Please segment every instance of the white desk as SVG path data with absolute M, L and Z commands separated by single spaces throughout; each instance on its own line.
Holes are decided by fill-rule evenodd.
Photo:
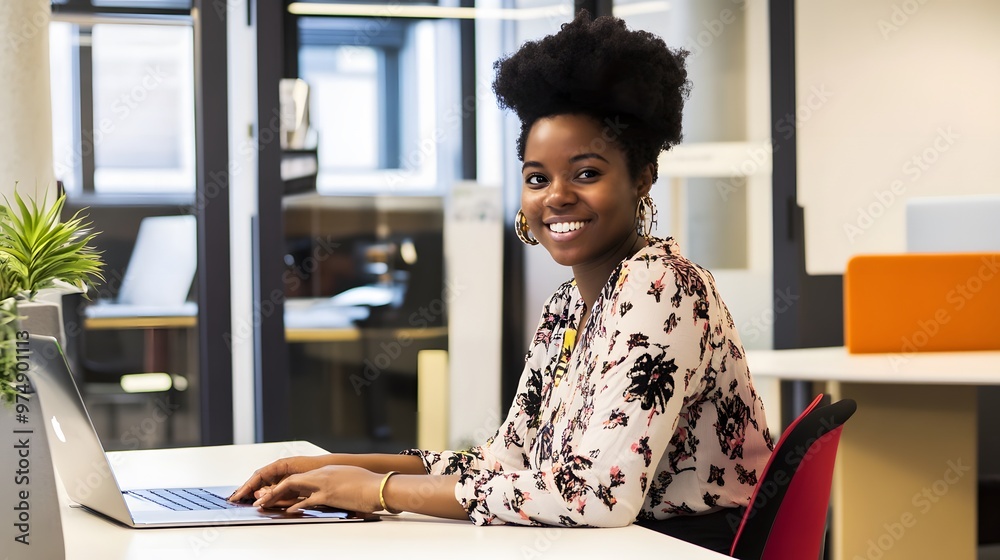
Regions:
M 940 558 L 972 560 L 976 557 L 977 451 L 976 385 L 1000 385 L 1000 351 L 891 354 L 850 354 L 842 347 L 746 352 L 753 377 L 826 382 L 834 399 L 851 398 L 858 402 L 858 411 L 843 430 L 834 483 L 833 560 Z
M 68 559 L 165 559 L 196 558 L 219 559 L 261 559 L 318 557 L 428 559 L 438 560 L 457 555 L 486 558 L 604 558 L 620 554 L 622 550 L 642 551 L 642 555 L 690 560 L 709 560 L 729 557 L 635 526 L 611 529 L 573 529 L 506 526 L 478 527 L 469 522 L 444 520 L 413 514 L 386 517 L 380 522 L 135 530 L 126 528 L 85 511 L 67 506 L 65 495 L 61 493 L 62 517 Z M 254 445 L 119 452 L 108 454 L 122 487 L 209 484 L 227 485 L 242 482 L 255 468 L 282 456 L 323 453 L 322 449 L 303 441 Z

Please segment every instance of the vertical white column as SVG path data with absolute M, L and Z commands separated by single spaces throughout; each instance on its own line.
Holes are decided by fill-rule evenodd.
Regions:
M 52 126 L 49 63 L 49 38 L 48 27 L 51 16 L 50 0 L 19 0 L 0 2 L 0 75 L 5 83 L 0 88 L 0 186 L 0 192 L 9 198 L 14 190 L 14 183 L 19 181 L 18 192 L 27 197 L 40 199 L 49 191 L 55 188 L 52 158 Z
M 229 180 L 230 200 L 231 309 L 232 332 L 231 343 L 233 378 L 233 400 L 234 442 L 238 444 L 254 443 L 255 439 L 255 421 L 254 336 L 253 291 L 252 287 L 253 259 L 251 221 L 257 210 L 257 145 L 252 132 L 257 110 L 256 47 L 256 30 L 246 20 L 247 0 L 228 0 L 218 5 L 228 10 L 228 45 L 230 152 Z
M 501 364 L 502 272 L 503 234 L 501 195 L 499 187 L 486 187 L 469 181 L 455 183 L 449 195 L 444 228 L 444 243 L 446 270 L 443 299 L 447 306 L 449 338 L 448 365 L 448 447 L 453 449 L 482 444 L 492 436 L 502 421 L 509 403 L 501 403 Z
M 23 196 L 39 200 L 53 184 L 51 104 L 50 100 L 48 26 L 50 18 L 49 0 L 4 0 L 0 5 L 0 76 L 4 82 L 0 89 L 0 194 L 11 199 L 15 181 L 20 181 L 18 192 Z M 28 441 L 33 442 L 31 478 L 22 486 L 5 481 L 0 489 L 0 501 L 4 510 L 17 506 L 30 491 L 33 519 L 37 520 L 30 532 L 30 549 L 11 542 L 19 537 L 28 539 L 28 524 L 4 523 L 0 535 L 4 543 L 4 557 L 16 558 L 41 557 L 63 559 L 65 554 L 53 466 L 47 443 L 42 410 L 29 409 L 33 414 L 15 424 L 15 415 L 0 404 L 0 429 L 6 438 L 2 444 L 5 450 L 21 441 L 10 438 L 13 428 L 35 432 Z M 4 451 L 0 463 L 4 473 L 13 472 L 14 454 Z

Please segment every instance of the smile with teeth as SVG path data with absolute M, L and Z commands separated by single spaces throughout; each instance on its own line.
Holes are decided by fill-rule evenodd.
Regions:
M 556 233 L 566 233 L 580 229 L 588 222 L 586 221 L 575 221 L 573 222 L 559 222 L 548 224 L 550 230 Z

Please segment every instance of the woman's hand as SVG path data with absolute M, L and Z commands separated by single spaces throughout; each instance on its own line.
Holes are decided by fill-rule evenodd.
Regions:
M 277 460 L 255 471 L 252 476 L 229 497 L 229 501 L 236 502 L 259 497 L 258 493 L 263 489 L 273 486 L 291 475 L 310 471 L 330 464 L 330 458 L 322 456 L 311 457 L 307 456 L 297 456 Z
M 324 505 L 357 512 L 370 513 L 381 509 L 379 497 L 379 486 L 383 476 L 360 467 L 341 465 L 330 465 L 302 473 L 290 474 L 273 486 L 261 488 L 254 493 L 257 498 L 253 505 L 266 508 L 286 507 L 288 513 L 315 506 Z

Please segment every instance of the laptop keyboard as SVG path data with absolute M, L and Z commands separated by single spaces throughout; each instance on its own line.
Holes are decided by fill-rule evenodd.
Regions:
M 172 489 L 130 490 L 123 493 L 158 505 L 174 511 L 216 510 L 236 508 L 242 506 L 230 502 L 224 498 L 200 488 L 174 488 Z

